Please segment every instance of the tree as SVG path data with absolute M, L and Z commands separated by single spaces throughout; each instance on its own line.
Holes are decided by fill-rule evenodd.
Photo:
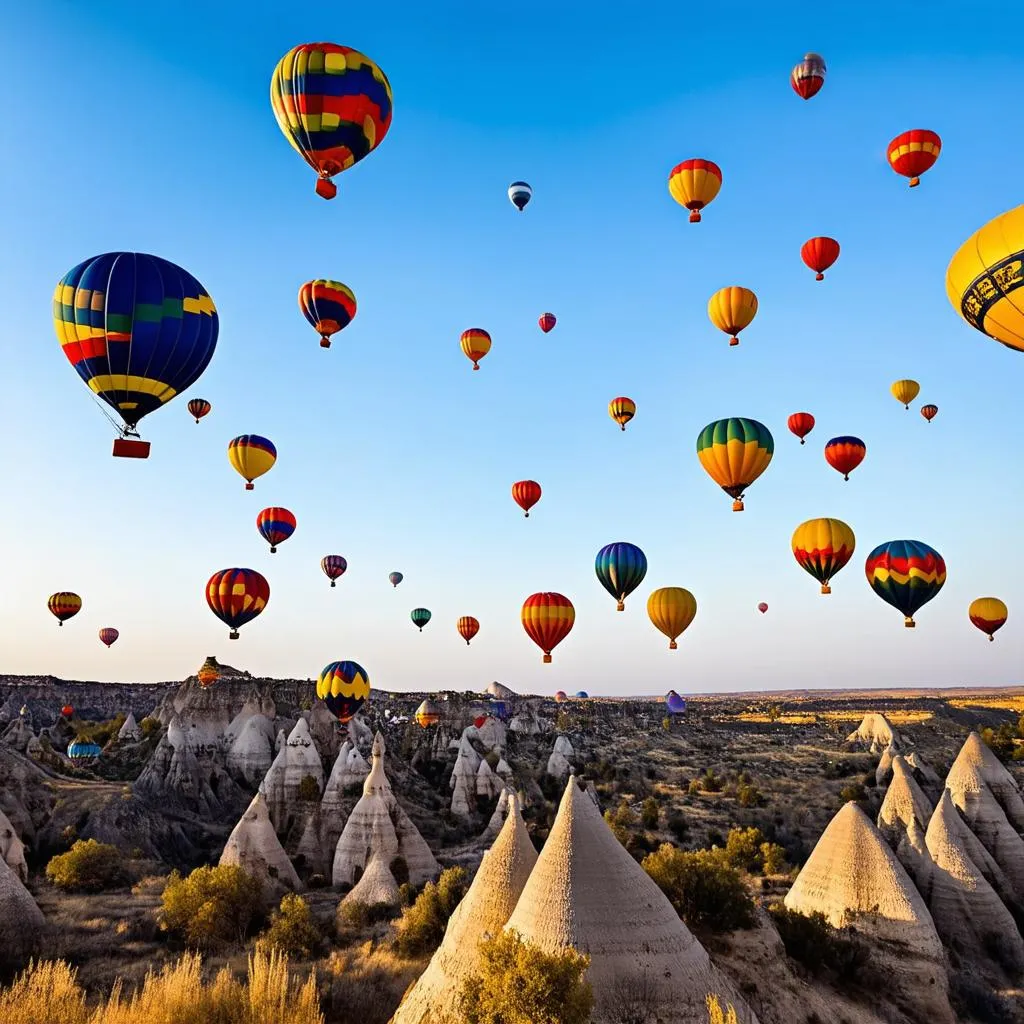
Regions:
M 641 820 L 644 827 L 650 829 L 657 828 L 660 820 L 660 810 L 657 799 L 652 796 L 648 796 L 643 802 L 641 812 Z
M 213 948 L 243 941 L 251 925 L 260 914 L 262 895 L 261 883 L 235 864 L 212 867 L 207 865 L 196 869 L 184 879 L 177 871 L 172 872 L 163 893 L 160 920 L 161 929 L 180 935 L 189 945 L 201 948 Z
M 69 851 L 52 858 L 46 868 L 46 876 L 58 888 L 69 891 L 98 892 L 124 884 L 127 879 L 123 865 L 124 855 L 113 845 L 100 843 L 94 839 L 76 841 Z
M 322 936 L 307 902 L 300 896 L 290 892 L 283 897 L 278 910 L 274 912 L 270 925 L 261 938 L 262 942 L 268 947 L 290 955 L 308 957 L 317 952 L 322 944 Z
M 395 926 L 395 948 L 403 956 L 411 958 L 425 955 L 437 949 L 443 939 L 448 920 L 468 889 L 469 879 L 467 872 L 462 867 L 452 867 L 443 871 L 437 883 L 429 882 L 412 905 L 406 908 Z

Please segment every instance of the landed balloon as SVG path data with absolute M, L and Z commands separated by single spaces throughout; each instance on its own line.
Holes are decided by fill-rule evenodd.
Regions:
M 479 328 L 472 328 L 463 332 L 460 339 L 461 348 L 466 357 L 472 361 L 474 371 L 479 370 L 479 360 L 485 357 L 491 349 L 492 341 L 491 337 L 487 331 Z
M 458 619 L 457 626 L 457 630 L 469 647 L 470 641 L 476 636 L 480 628 L 480 624 L 478 620 L 471 616 L 463 616 Z
M 60 626 L 67 620 L 78 614 L 82 606 L 82 600 L 79 595 L 72 592 L 57 592 L 50 596 L 47 603 L 49 611 L 56 617 Z
M 911 628 L 915 626 L 913 615 L 925 604 L 938 595 L 946 580 L 946 565 L 941 555 L 927 544 L 912 540 L 895 540 L 879 545 L 868 555 L 865 565 L 866 577 L 872 589 L 882 600 L 903 613 L 906 627 Z
M 696 158 L 686 160 L 675 166 L 670 173 L 668 181 L 669 192 L 675 201 L 690 211 L 689 222 L 694 223 L 702 221 L 701 210 L 714 200 L 720 190 L 723 181 L 721 169 L 712 161 Z
M 866 445 L 861 439 L 851 436 L 839 436 L 829 440 L 824 449 L 824 457 L 831 467 L 844 475 L 844 480 L 849 480 L 849 473 L 860 465 L 866 454 Z
M 528 636 L 543 651 L 543 663 L 552 663 L 552 651 L 572 630 L 575 619 L 575 609 L 567 597 L 555 592 L 538 592 L 527 598 L 521 609 L 521 622 Z
M 801 445 L 805 444 L 805 438 L 813 429 L 815 424 L 815 420 L 812 414 L 804 412 L 799 412 L 790 415 L 787 420 L 787 424 L 789 431 L 799 438 Z
M 767 612 L 768 608 L 768 604 L 764 602 L 760 602 L 757 607 L 758 611 L 763 614 Z
M 541 329 L 544 333 L 550 332 L 555 326 L 557 321 L 554 314 L 547 312 L 540 316 L 538 322 Z
M 221 669 L 215 657 L 207 657 L 197 673 L 197 679 L 201 687 L 204 689 L 208 688 L 220 679 L 221 675 Z
M 348 566 L 347 561 L 342 555 L 326 555 L 321 561 L 321 569 L 331 582 L 330 584 L 332 588 L 336 586 L 336 582 L 346 571 Z
M 808 100 L 817 94 L 823 86 L 826 74 L 826 65 L 824 60 L 818 53 L 808 52 L 803 58 L 792 70 L 790 78 L 790 83 L 794 91 L 804 100 Z
M 850 561 L 855 549 L 855 537 L 851 528 L 841 520 L 830 518 L 818 518 L 806 521 L 797 527 L 792 537 L 791 546 L 797 564 L 820 583 L 822 594 L 831 594 L 830 580 Z
M 197 425 L 202 418 L 209 414 L 212 409 L 212 405 L 209 401 L 202 399 L 191 399 L 187 406 L 188 411 L 194 418 Z
M 758 300 L 752 290 L 738 286 L 728 286 L 714 293 L 708 303 L 708 316 L 715 327 L 730 336 L 729 346 L 736 346 L 740 343 L 738 334 L 753 321 L 758 309 Z
M 418 627 L 419 631 L 422 632 L 424 626 L 429 623 L 432 616 L 431 610 L 420 607 L 412 610 L 410 617 L 414 625 Z
M 939 410 L 937 405 L 931 404 L 924 404 L 920 410 L 921 414 L 929 423 L 936 416 Z
M 71 718 L 74 714 L 74 708 L 70 705 L 64 705 L 61 710 L 61 715 L 66 718 Z
M 392 119 L 392 93 L 389 81 L 383 72 L 370 58 L 351 48 L 330 43 L 310 43 L 294 47 L 280 59 L 273 73 L 270 91 L 271 105 L 279 127 L 290 144 L 317 174 L 316 192 L 324 199 L 333 199 L 338 188 L 331 179 L 364 158 L 380 144 L 390 128 Z
M 540 500 L 542 493 L 541 486 L 536 481 L 530 480 L 517 481 L 512 486 L 512 498 L 524 511 L 524 516 L 529 518 L 529 510 Z
M 677 639 L 691 624 L 696 614 L 697 606 L 694 596 L 686 588 L 674 587 L 666 587 L 653 591 L 647 600 L 647 611 L 652 624 L 669 639 L 669 650 L 677 650 Z
M 116 628 L 110 627 L 104 627 L 99 630 L 98 635 L 101 642 L 109 649 L 117 640 L 119 636 L 119 632 Z
M 325 279 L 316 279 L 301 285 L 298 295 L 298 304 L 306 320 L 321 336 L 320 344 L 321 348 L 330 348 L 332 336 L 345 328 L 356 315 L 357 305 L 353 291 L 343 283 Z
M 531 186 L 527 183 L 523 181 L 516 181 L 511 184 L 508 189 L 508 195 L 509 199 L 518 210 L 522 212 L 531 199 L 533 194 Z
M 268 603 L 270 594 L 269 583 L 259 572 L 245 568 L 230 568 L 221 570 L 213 574 L 206 585 L 206 599 L 210 611 L 230 628 L 229 639 L 238 639 L 240 628 L 260 615 Z
M 440 722 L 443 714 L 442 710 L 439 705 L 429 698 L 427 698 L 420 704 L 415 713 L 415 720 L 420 727 L 426 729 Z
M 578 699 L 587 699 L 589 696 L 586 691 L 581 690 L 576 692 L 573 696 Z
M 352 661 L 335 661 L 326 666 L 319 676 L 316 686 L 316 695 L 325 702 L 329 710 L 341 724 L 345 724 L 351 720 L 369 697 L 371 688 L 367 673 L 359 664 Z
M 756 420 L 741 417 L 713 421 L 698 435 L 696 448 L 699 461 L 709 476 L 733 499 L 733 511 L 744 511 L 743 499 L 745 490 L 762 474 L 771 461 L 774 450 L 774 440 L 768 428 Z
M 971 602 L 968 612 L 971 623 L 978 629 L 988 636 L 989 641 L 993 641 L 995 632 L 1002 628 L 1008 617 L 1008 608 L 1002 600 L 992 597 L 982 597 Z
M 609 404 L 609 414 L 620 426 L 622 431 L 625 431 L 627 423 L 635 416 L 636 410 L 636 404 L 630 399 L 624 396 L 620 396 L 613 399 Z
M 91 391 L 111 407 L 123 421 L 122 436 L 114 443 L 114 456 L 148 458 L 149 443 L 138 440 L 138 422 L 195 383 L 207 367 L 216 349 L 219 322 L 214 303 L 202 285 L 185 270 L 155 255 L 113 251 L 79 263 L 58 282 L 53 299 L 54 326 L 64 353 Z
M 895 172 L 910 179 L 909 186 L 916 187 L 920 182 L 920 177 L 935 164 L 941 152 L 941 139 L 935 132 L 923 129 L 915 129 L 900 134 L 891 141 L 887 149 L 887 157 L 890 165 Z
M 617 611 L 623 611 L 625 598 L 641 583 L 647 573 L 647 560 L 643 551 L 637 546 L 627 542 L 614 542 L 603 547 L 597 554 L 595 561 L 595 572 L 599 581 L 604 588 L 617 602 Z
M 671 715 L 680 715 L 685 714 L 686 708 L 686 700 L 673 690 L 670 690 L 665 699 L 666 710 Z
M 400 572 L 394 571 L 389 574 L 388 578 L 395 589 L 401 583 L 405 576 Z
M 230 464 L 246 481 L 245 490 L 254 490 L 254 480 L 268 472 L 276 462 L 277 450 L 273 443 L 266 438 L 253 434 L 237 436 L 229 442 L 227 454 Z
M 917 396 L 920 390 L 920 386 L 918 382 L 910 379 L 896 380 L 890 387 L 891 393 L 896 400 L 905 406 L 905 409 L 909 410 L 909 405 Z
M 281 507 L 269 507 L 263 509 L 258 515 L 256 521 L 257 530 L 264 539 L 271 545 L 269 553 L 276 553 L 277 545 L 291 537 L 297 525 L 295 517 L 289 510 Z
M 71 761 L 80 762 L 94 760 L 100 757 L 101 753 L 101 747 L 96 743 L 84 738 L 80 738 L 71 742 L 67 749 L 67 756 Z
M 832 266 L 838 258 L 840 253 L 840 244 L 834 239 L 827 236 L 817 236 L 806 241 L 801 249 L 801 258 L 808 268 L 816 272 L 816 280 L 820 281 L 824 279 L 824 272 Z
M 569 698 L 565 691 L 559 690 L 554 695 L 554 700 L 558 703 L 564 702 Z

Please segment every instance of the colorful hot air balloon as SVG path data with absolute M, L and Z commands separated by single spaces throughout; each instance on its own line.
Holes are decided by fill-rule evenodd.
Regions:
M 763 614 L 767 612 L 768 608 L 768 604 L 764 602 L 760 602 L 757 607 L 759 612 Z
M 159 257 L 140 253 L 114 252 L 96 256 L 77 265 L 58 282 L 53 299 L 54 326 L 65 355 L 94 394 L 108 404 L 123 419 L 122 437 L 115 441 L 114 456 L 147 458 L 150 443 L 136 440 L 138 422 L 192 385 L 201 375 L 214 355 L 218 334 L 218 317 L 213 301 L 201 284 L 187 271 Z
M 798 412 L 789 416 L 787 422 L 788 429 L 796 436 L 800 439 L 801 445 L 805 444 L 805 437 L 812 431 L 815 424 L 815 420 L 812 414 L 804 412 Z
M 470 641 L 476 636 L 480 628 L 480 624 L 478 620 L 471 616 L 463 616 L 458 619 L 457 626 L 457 630 L 462 637 L 466 642 L 467 646 L 470 645 Z
M 641 583 L 647 572 L 647 561 L 642 549 L 628 542 L 616 542 L 604 546 L 598 553 L 595 560 L 595 570 L 598 580 L 604 588 L 617 602 L 617 611 L 624 611 L 624 599 Z
M 390 573 L 388 579 L 395 589 L 401 583 L 405 576 L 400 572 L 394 571 Z
M 342 283 L 325 279 L 317 279 L 305 283 L 300 287 L 298 295 L 298 304 L 305 318 L 321 336 L 320 347 L 330 348 L 332 335 L 341 331 L 349 324 L 356 314 L 357 306 L 355 295 L 349 287 Z
M 549 312 L 546 312 L 540 316 L 538 322 L 541 329 L 544 333 L 550 332 L 555 326 L 557 321 L 555 315 Z
M 728 344 L 733 347 L 739 344 L 738 334 L 751 323 L 757 313 L 758 301 L 754 292 L 747 288 L 736 286 L 728 286 L 714 293 L 708 303 L 708 314 L 711 321 L 718 329 L 731 336 Z
M 578 699 L 587 699 L 589 695 L 588 695 L 587 691 L 579 690 L 573 696 Z
M 321 568 L 325 575 L 330 579 L 332 588 L 336 586 L 336 580 L 342 576 L 347 569 L 347 561 L 343 556 L 337 555 L 326 555 L 321 561 Z
M 58 623 L 61 627 L 65 621 L 73 617 L 81 610 L 82 600 L 79 595 L 72 592 L 58 592 L 51 595 L 48 599 L 48 610 L 58 619 Z
M 917 396 L 920 390 L 920 385 L 916 381 L 908 379 L 896 380 L 891 386 L 891 393 L 896 400 L 905 405 L 905 409 L 909 409 L 909 405 Z
M 666 710 L 671 715 L 680 715 L 685 714 L 686 708 L 686 700 L 673 690 L 670 690 L 665 699 Z
M 675 166 L 670 173 L 668 183 L 670 194 L 678 203 L 690 211 L 689 222 L 701 222 L 701 210 L 716 198 L 722 184 L 722 173 L 717 164 L 703 159 L 688 159 Z
M 1003 345 L 1017 351 L 1024 351 L 1024 293 L 1018 290 L 1024 282 L 1024 265 L 1021 254 L 1024 250 L 1024 206 L 1019 206 L 998 216 L 984 225 L 962 244 L 951 260 L 946 273 L 947 296 L 954 308 L 969 325 Z
M 801 258 L 808 268 L 816 272 L 816 280 L 820 281 L 824 279 L 824 272 L 832 266 L 838 258 L 840 253 L 840 244 L 834 239 L 827 236 L 817 236 L 805 242 L 801 249 Z
M 822 57 L 816 53 L 810 52 L 805 54 L 802 60 L 793 69 L 791 73 L 790 82 L 793 89 L 802 99 L 807 100 L 816 95 L 823 86 L 826 74 L 826 66 Z
M 526 633 L 543 652 L 543 663 L 552 663 L 552 651 L 569 633 L 573 627 L 575 618 L 575 610 L 568 598 L 556 592 L 540 592 L 532 595 L 526 599 L 521 610 L 521 621 Z
M 554 699 L 556 703 L 560 703 L 565 701 L 569 698 L 565 691 L 559 690 L 554 695 Z
M 239 628 L 260 615 L 269 601 L 270 591 L 268 581 L 257 571 L 245 568 L 230 568 L 221 570 L 213 574 L 206 585 L 206 600 L 211 611 L 223 622 L 230 627 L 229 639 L 239 639 Z
M 463 352 L 473 363 L 473 371 L 479 370 L 479 361 L 490 351 L 492 343 L 491 337 L 487 331 L 479 328 L 471 328 L 462 333 L 460 343 Z
M 197 679 L 201 687 L 205 689 L 209 687 L 219 680 L 221 674 L 221 670 L 216 658 L 212 656 L 207 657 L 197 673 Z
M 253 481 L 270 470 L 276 462 L 277 450 L 273 443 L 267 439 L 258 435 L 253 434 L 236 436 L 228 445 L 228 458 L 231 465 L 246 481 L 245 490 L 254 490 Z
M 636 410 L 636 405 L 631 399 L 621 396 L 613 399 L 609 404 L 609 414 L 620 426 L 622 431 L 625 431 L 627 423 L 634 417 Z
M 271 105 L 279 127 L 289 142 L 318 175 L 316 191 L 324 199 L 333 199 L 338 187 L 329 179 L 348 169 L 378 146 L 387 134 L 392 120 L 392 92 L 387 77 L 373 61 L 356 50 L 331 43 L 310 43 L 294 47 L 280 59 L 272 76 L 270 92 Z
M 85 738 L 78 738 L 70 743 L 67 749 L 67 755 L 70 760 L 77 762 L 93 760 L 100 757 L 102 751 L 99 745 Z
M 316 694 L 343 725 L 350 721 L 369 697 L 371 688 L 368 674 L 360 665 L 352 661 L 335 661 L 326 666 L 321 673 L 316 684 Z
M 940 554 L 925 543 L 912 540 L 896 540 L 881 544 L 868 555 L 865 565 L 866 576 L 873 591 L 884 601 L 903 613 L 906 627 L 911 628 L 915 626 L 913 615 L 926 603 L 936 596 L 946 581 L 946 565 Z
M 438 723 L 442 717 L 442 708 L 429 697 L 420 704 L 415 713 L 415 720 L 420 727 L 425 729 Z
M 756 420 L 742 417 L 736 417 L 715 421 L 707 425 L 698 436 L 696 449 L 699 461 L 712 480 L 733 498 L 733 511 L 744 511 L 743 497 L 745 490 L 762 474 L 771 461 L 774 450 L 774 440 L 768 428 Z
M 859 466 L 866 454 L 866 445 L 861 439 L 851 436 L 839 436 L 829 440 L 824 449 L 824 455 L 827 462 L 837 471 L 844 474 L 844 480 L 849 480 L 849 473 Z
M 848 563 L 855 549 L 855 537 L 851 528 L 841 520 L 830 518 L 818 518 L 803 522 L 795 530 L 791 541 L 792 551 L 798 565 L 819 582 L 822 594 L 831 594 L 830 579 Z
M 110 627 L 104 627 L 99 630 L 98 635 L 101 642 L 109 649 L 119 637 L 119 632 L 116 628 Z
M 269 507 L 263 509 L 258 515 L 256 521 L 257 530 L 270 545 L 270 553 L 276 553 L 277 545 L 291 537 L 297 526 L 295 516 L 288 510 L 281 507 Z
M 64 705 L 61 710 L 61 715 L 66 718 L 71 718 L 74 714 L 74 708 L 70 705 Z
M 200 419 L 208 415 L 212 408 L 211 403 L 204 399 L 191 399 L 187 406 L 188 411 L 194 418 L 197 425 Z
M 509 199 L 521 213 L 532 198 L 532 189 L 530 185 L 523 181 L 516 181 L 511 184 L 508 189 L 508 195 Z
M 529 510 L 540 500 L 542 492 L 541 487 L 538 483 L 532 480 L 517 481 L 512 486 L 512 496 L 514 500 L 524 511 L 524 516 L 529 518 Z
M 939 410 L 937 405 L 931 404 L 924 404 L 920 410 L 921 414 L 929 423 L 936 416 Z
M 419 631 L 422 632 L 424 626 L 430 621 L 432 614 L 429 609 L 419 607 L 412 610 L 410 617 L 414 625 L 418 627 Z
M 941 140 L 938 134 L 929 130 L 915 129 L 900 134 L 891 141 L 887 149 L 888 161 L 895 172 L 910 179 L 909 186 L 914 187 L 919 184 L 921 175 L 931 168 L 938 159 L 941 149 Z
M 1007 622 L 1008 608 L 1002 600 L 992 597 L 983 597 L 973 600 L 969 607 L 969 617 L 972 624 L 988 636 L 990 642 L 994 640 L 994 634 Z
M 687 589 L 678 587 L 666 587 L 653 591 L 647 600 L 647 611 L 652 624 L 669 639 L 669 650 L 677 650 L 677 639 L 688 627 L 694 619 L 697 609 L 695 598 Z

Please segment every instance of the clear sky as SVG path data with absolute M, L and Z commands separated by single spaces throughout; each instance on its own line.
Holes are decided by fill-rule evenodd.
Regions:
M 583 688 L 601 694 L 809 687 L 1020 683 L 1024 643 L 1019 416 L 1024 358 L 964 325 L 945 298 L 945 266 L 960 243 L 986 220 L 1018 204 L 1024 147 L 1015 119 L 1024 73 L 1021 12 L 975 23 L 965 3 L 680 6 L 661 2 L 614 9 L 588 3 L 296 4 L 38 0 L 8 11 L 1 46 L 9 83 L 0 174 L 5 242 L 0 248 L 7 543 L 0 576 L 0 671 L 128 681 L 184 678 L 210 654 L 255 674 L 308 678 L 333 659 L 358 660 L 382 689 L 478 688 L 494 678 L 531 693 Z M 54 283 L 80 260 L 114 249 L 156 253 L 190 270 L 214 297 L 222 323 L 217 353 L 198 385 L 141 423 L 153 453 L 145 463 L 111 458 L 112 429 L 59 349 L 50 318 Z M 394 124 L 379 149 L 341 178 L 334 202 L 314 194 L 314 176 L 278 131 L 267 96 L 274 63 L 294 44 L 323 39 L 355 47 L 379 62 L 394 88 Z M 776 456 L 738 515 L 695 458 L 695 436 L 708 421 L 731 415 L 759 418 L 775 434 Z M 946 557 L 949 581 L 912 630 L 868 588 L 862 564 L 874 545 L 895 538 L 923 539 Z M 852 525 L 858 549 L 825 598 L 789 551 L 795 525 L 824 514 Z M 272 585 L 269 606 L 234 642 L 205 605 L 204 586 L 212 572 L 233 565 L 260 569 Z M 314 276 L 344 280 L 357 294 L 358 317 L 325 352 L 296 307 L 298 285 Z M 531 592 L 552 589 L 575 602 L 577 623 L 548 666 L 520 626 L 519 607 Z M 648 554 L 648 576 L 620 614 L 593 574 L 595 552 L 610 541 L 631 540 Z M 724 188 L 697 226 L 667 193 L 667 172 L 686 157 L 712 158 L 723 168 Z M 915 126 L 941 133 L 942 157 L 915 190 L 887 167 L 886 143 Z M 646 618 L 646 595 L 666 584 L 690 588 L 700 608 L 675 653 Z M 754 288 L 761 308 L 736 349 L 707 321 L 707 297 L 728 283 Z M 225 458 L 228 440 L 248 431 L 273 439 L 279 463 L 248 492 Z M 847 484 L 822 458 L 824 441 L 847 432 L 865 439 L 869 455 Z M 808 49 L 823 53 L 830 70 L 822 93 L 805 103 L 790 90 L 788 72 Z M 968 602 L 989 593 L 1007 601 L 1010 621 L 992 644 L 967 621 Z M 299 529 L 272 557 L 254 524 L 265 505 L 290 507 Z M 820 284 L 798 258 L 804 239 L 821 233 L 840 239 L 840 260 Z M 485 326 L 495 342 L 477 374 L 458 348 L 462 329 Z M 60 588 L 81 594 L 84 610 L 59 630 L 45 599 Z M 545 494 L 527 521 L 509 497 L 513 480 L 536 478 Z M 639 409 L 624 435 L 607 415 L 608 399 L 624 393 Z M 788 413 L 808 409 L 819 422 L 804 448 L 785 428 Z M 909 414 L 889 394 L 890 382 L 915 377 L 923 392 Z M 333 591 L 318 567 L 324 553 L 344 554 L 350 569 Z M 505 193 L 519 177 L 533 184 L 534 201 L 519 215 Z M 197 427 L 184 406 L 195 395 L 210 399 L 214 411 Z M 454 630 L 462 613 L 483 624 L 469 649 Z M 421 635 L 408 619 L 417 604 L 435 615 Z M 110 651 L 95 636 L 107 624 L 122 630 Z M 559 324 L 545 336 L 535 321 L 549 309 Z M 931 425 L 916 412 L 922 400 L 940 406 Z

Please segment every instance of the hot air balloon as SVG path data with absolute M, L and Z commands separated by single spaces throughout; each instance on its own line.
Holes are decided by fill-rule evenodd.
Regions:
M 762 474 L 771 461 L 774 450 L 774 440 L 768 428 L 756 420 L 741 417 L 713 421 L 702 430 L 697 439 L 697 452 L 699 461 L 712 480 L 733 498 L 733 511 L 744 511 L 743 497 L 745 490 Z
M 289 142 L 318 175 L 316 191 L 324 199 L 333 199 L 338 187 L 329 179 L 348 169 L 378 146 L 387 134 L 392 120 L 392 92 L 387 77 L 373 61 L 356 50 L 331 43 L 310 43 L 294 47 L 280 59 L 272 76 L 270 92 L 271 105 L 279 127 Z
M 578 699 L 587 699 L 589 696 L 587 692 L 582 690 L 576 692 L 573 696 Z
M 685 714 L 686 708 L 686 700 L 673 690 L 670 690 L 665 699 L 666 711 L 671 715 L 681 715 Z
M 239 628 L 260 615 L 269 601 L 270 591 L 268 581 L 257 571 L 246 568 L 230 568 L 221 570 L 213 574 L 206 585 L 206 600 L 211 611 L 223 622 L 230 627 L 229 639 L 239 639 Z
M 543 332 L 546 333 L 550 332 L 555 326 L 557 321 L 555 315 L 547 311 L 546 313 L 542 314 L 538 321 L 540 327 Z
M 617 611 L 624 611 L 624 599 L 641 583 L 647 572 L 647 562 L 646 557 L 640 548 L 628 542 L 616 542 L 604 546 L 597 554 L 595 561 L 595 570 L 598 580 L 604 588 L 617 602 Z
M 267 439 L 258 435 L 250 434 L 236 437 L 228 444 L 228 459 L 232 466 L 246 481 L 245 490 L 254 490 L 253 481 L 270 470 L 276 462 L 277 450 L 273 443 Z
M 412 621 L 418 628 L 421 633 L 423 628 L 430 620 L 432 615 L 429 609 L 420 607 L 412 610 L 410 617 Z
M 636 410 L 636 405 L 631 399 L 621 396 L 613 399 L 609 404 L 609 414 L 620 426 L 622 431 L 625 431 L 627 423 L 634 417 Z
M 209 687 L 219 680 L 221 673 L 220 666 L 214 656 L 207 657 L 197 673 L 197 679 L 201 687 L 205 689 Z
M 788 417 L 787 424 L 789 430 L 800 439 L 801 445 L 805 444 L 805 437 L 812 431 L 815 424 L 815 420 L 812 414 L 804 412 L 799 412 L 793 414 Z
M 565 691 L 559 690 L 554 695 L 554 699 L 556 703 L 560 703 L 566 701 L 568 697 Z
M 790 82 L 793 89 L 802 99 L 807 100 L 816 95 L 823 86 L 826 73 L 826 66 L 822 57 L 818 54 L 811 52 L 804 55 L 803 59 L 794 67 L 791 73 Z
M 479 361 L 490 351 L 492 342 L 491 337 L 487 331 L 479 328 L 471 328 L 462 333 L 460 342 L 463 353 L 473 362 L 473 371 L 479 370 Z
M 356 315 L 357 305 L 354 293 L 349 287 L 342 283 L 325 279 L 317 279 L 305 283 L 300 287 L 298 295 L 298 304 L 305 318 L 321 336 L 320 347 L 330 348 L 332 335 L 344 329 Z
M 212 408 L 211 403 L 204 399 L 191 399 L 187 406 L 188 411 L 194 418 L 197 425 L 200 419 L 208 415 Z
M 840 244 L 834 239 L 827 236 L 817 236 L 805 242 L 801 249 L 801 258 L 808 268 L 816 272 L 816 280 L 820 281 L 824 279 L 824 272 L 832 266 L 838 258 L 840 253 Z
M 336 586 L 336 580 L 342 576 L 347 569 L 347 561 L 343 556 L 337 555 L 326 555 L 321 561 L 321 568 L 325 575 L 330 579 L 332 588 Z
M 420 704 L 415 713 L 415 720 L 420 727 L 425 729 L 438 723 L 442 717 L 442 708 L 431 699 L 427 698 Z
M 880 598 L 904 614 L 906 627 L 911 628 L 915 626 L 913 615 L 925 604 L 937 595 L 946 581 L 946 565 L 941 555 L 927 544 L 912 540 L 896 540 L 881 544 L 868 555 L 865 565 L 866 576 L 871 587 Z
M 58 623 L 61 627 L 65 621 L 73 617 L 81 610 L 82 600 L 79 595 L 72 592 L 58 592 L 51 595 L 48 599 L 48 609 L 58 619 Z
M 891 386 L 890 390 L 894 398 L 901 403 L 905 405 L 905 409 L 909 410 L 909 405 L 917 396 L 920 390 L 920 385 L 914 380 L 905 379 L 895 381 Z
M 568 598 L 556 592 L 540 592 L 532 595 L 526 599 L 521 610 L 521 621 L 526 633 L 543 652 L 543 663 L 552 663 L 552 651 L 571 631 L 575 618 L 575 610 Z
M 476 636 L 480 628 L 480 624 L 478 620 L 471 616 L 463 616 L 458 619 L 457 625 L 457 629 L 459 633 L 466 642 L 467 646 L 470 645 L 470 641 Z
M 479 715 L 473 719 L 473 724 L 475 728 L 480 729 L 486 722 L 489 716 L 485 715 Z
M 849 475 L 863 460 L 866 454 L 866 445 L 861 439 L 851 436 L 839 436 L 829 440 L 824 449 L 825 459 L 833 468 L 844 475 L 844 480 L 849 480 Z
M 296 519 L 290 511 L 281 507 L 269 507 L 263 509 L 258 515 L 256 521 L 257 530 L 270 545 L 270 553 L 276 553 L 277 545 L 291 537 L 296 527 Z
M 915 129 L 900 134 L 891 141 L 887 149 L 888 161 L 895 172 L 910 179 L 909 186 L 914 187 L 920 183 L 920 176 L 932 167 L 938 159 L 941 149 L 941 140 L 938 134 L 929 130 Z
M 678 587 L 666 587 L 653 591 L 648 599 L 647 606 L 648 616 L 655 627 L 669 638 L 669 650 L 677 650 L 677 639 L 688 627 L 694 619 L 697 609 L 695 598 L 687 589 Z
M 119 637 L 119 632 L 116 628 L 110 627 L 104 627 L 99 630 L 98 635 L 101 642 L 109 649 Z
M 532 189 L 530 185 L 523 181 L 516 181 L 511 184 L 508 189 L 508 195 L 509 199 L 521 213 L 532 198 Z
M 1024 282 L 1024 267 L 1020 255 L 1024 248 L 1024 206 L 1019 206 L 989 221 L 964 242 L 952 258 L 946 273 L 947 296 L 954 308 L 969 325 L 1003 345 L 1017 351 L 1024 351 L 1024 292 L 1018 290 Z
M 711 321 L 718 329 L 731 336 L 729 346 L 735 346 L 739 344 L 738 334 L 751 323 L 757 313 L 758 301 L 754 292 L 747 288 L 736 286 L 728 286 L 714 293 L 708 303 L 708 314 Z
M 818 518 L 803 522 L 795 530 L 791 541 L 792 551 L 798 565 L 819 582 L 822 594 L 831 594 L 830 580 L 849 562 L 855 548 L 855 537 L 851 528 L 841 520 L 830 518 Z
M 524 511 L 524 516 L 529 518 L 529 511 L 540 499 L 542 493 L 541 486 L 533 480 L 516 481 L 512 486 L 512 496 L 514 500 Z
M 969 607 L 969 617 L 972 624 L 988 636 L 990 642 L 994 640 L 994 633 L 1000 629 L 1007 621 L 1008 613 L 1007 607 L 1002 600 L 992 597 L 984 597 L 973 600 Z
M 93 760 L 101 756 L 101 747 L 97 744 L 86 738 L 80 737 L 70 743 L 67 749 L 67 755 L 70 760 L 78 762 Z
M 688 159 L 675 166 L 670 173 L 668 183 L 670 194 L 678 203 L 690 211 L 689 222 L 701 222 L 701 210 L 716 198 L 722 184 L 722 172 L 716 163 L 702 159 Z
M 148 458 L 149 442 L 138 441 L 138 422 L 192 385 L 203 374 L 215 351 L 218 334 L 218 317 L 213 301 L 201 284 L 187 271 L 159 257 L 140 253 L 112 252 L 88 259 L 70 270 L 57 284 L 53 301 L 54 326 L 65 355 L 94 394 L 108 404 L 123 419 L 122 436 L 114 441 L 114 456 Z
M 389 574 L 388 578 L 395 589 L 401 583 L 405 576 L 400 572 L 394 571 Z
M 767 612 L 768 608 L 768 604 L 764 602 L 760 602 L 757 607 L 759 612 L 763 614 Z
M 61 715 L 66 718 L 71 718 L 74 714 L 74 708 L 70 705 L 64 705 L 61 710 Z
M 920 410 L 921 414 L 929 423 L 936 416 L 939 410 L 937 405 L 931 404 L 924 404 Z
M 316 695 L 325 702 L 330 712 L 344 725 L 350 721 L 369 697 L 371 688 L 367 673 L 360 665 L 352 661 L 335 661 L 326 666 L 321 673 L 316 684 Z

